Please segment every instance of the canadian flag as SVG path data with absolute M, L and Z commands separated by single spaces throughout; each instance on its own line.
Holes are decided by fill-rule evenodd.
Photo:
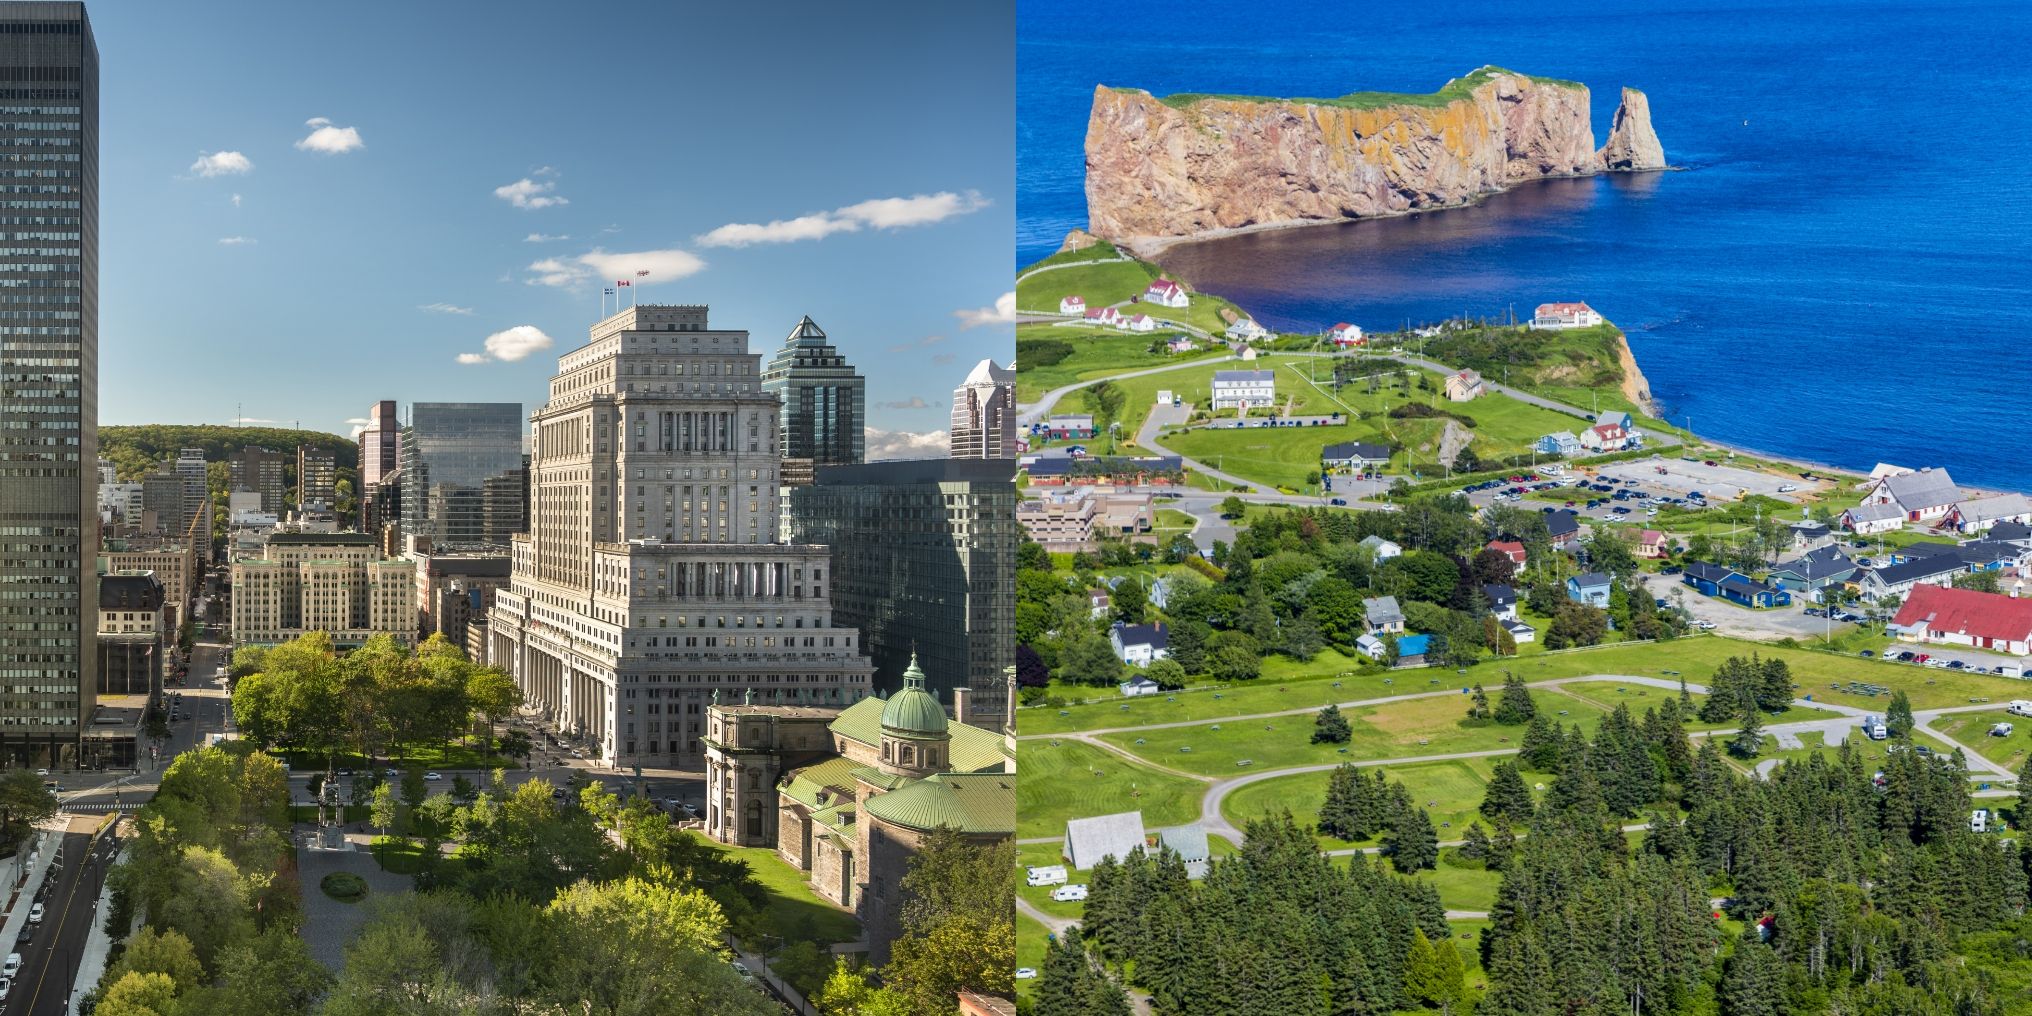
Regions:
M 624 280 L 617 280 L 616 285 L 620 287 L 627 287 L 631 285 L 630 280 Z

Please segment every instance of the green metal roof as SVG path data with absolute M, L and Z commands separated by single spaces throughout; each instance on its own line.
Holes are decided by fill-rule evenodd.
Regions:
M 905 684 L 903 689 L 887 701 L 881 716 L 881 726 L 900 735 L 916 737 L 933 737 L 945 734 L 948 728 L 948 720 L 936 697 L 924 689 L 925 678 L 914 652 L 903 675 Z
M 990 772 L 1003 770 L 1007 760 L 1001 736 L 994 732 L 962 723 L 951 723 L 947 729 L 950 767 L 954 772 Z M 843 710 L 828 726 L 833 734 L 879 750 L 881 739 L 881 717 L 885 707 L 883 700 L 868 697 Z
M 819 763 L 796 770 L 781 786 L 781 793 L 806 806 L 815 809 L 837 802 L 841 795 L 851 798 L 856 792 L 853 776 L 855 764 L 851 759 L 836 756 Z M 818 800 L 819 792 L 831 789 L 834 793 L 831 799 L 823 803 Z
M 812 818 L 814 824 L 830 833 L 840 834 L 843 827 L 852 825 L 856 814 L 856 807 L 850 802 L 845 804 L 823 809 L 813 813 Z
M 937 774 L 893 792 L 876 796 L 862 806 L 871 816 L 896 825 L 924 832 L 944 825 L 964 833 L 1013 835 L 1016 820 L 1015 775 L 999 773 L 966 774 Z

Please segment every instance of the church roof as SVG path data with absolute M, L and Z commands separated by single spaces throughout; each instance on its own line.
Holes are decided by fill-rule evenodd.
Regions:
M 843 796 L 851 798 L 856 791 L 853 774 L 856 765 L 852 760 L 841 756 L 835 756 L 818 763 L 795 770 L 780 789 L 784 795 L 814 809 L 835 803 Z M 824 803 L 819 800 L 819 795 L 826 791 L 833 791 Z
M 981 772 L 1000 771 L 1004 766 L 1003 739 L 998 733 L 963 723 L 951 723 L 948 728 L 949 767 L 956 772 Z M 878 750 L 881 742 L 881 718 L 886 706 L 885 700 L 876 698 L 866 698 L 843 710 L 827 728 L 835 737 L 848 739 Z
M 924 832 L 944 825 L 963 833 L 1013 835 L 1016 815 L 1015 774 L 997 773 L 966 774 L 941 772 L 897 790 L 874 797 L 862 806 L 872 818 Z
M 881 715 L 882 729 L 905 735 L 926 736 L 940 736 L 948 733 L 948 720 L 937 698 L 925 689 L 925 677 L 913 651 L 910 662 L 903 674 L 905 687 L 887 700 Z

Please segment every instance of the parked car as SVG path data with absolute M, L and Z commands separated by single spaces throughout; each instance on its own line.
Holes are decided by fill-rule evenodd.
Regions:
M 17 974 L 22 964 L 22 958 L 20 952 L 13 952 L 6 956 L 4 963 L 0 963 L 0 977 L 12 978 Z
M 435 771 L 425 772 L 424 780 L 433 782 L 442 780 L 441 774 Z
M 28 917 L 29 924 L 37 924 L 42 921 L 45 911 L 44 904 L 40 902 L 36 902 L 31 906 Z
M 0 977 L 0 1000 L 5 1000 L 8 996 L 11 990 L 11 978 L 5 977 Z
M 1868 649 L 1860 651 L 1859 655 L 1866 658 L 1872 657 L 1875 655 L 1873 651 Z
M 752 983 L 756 980 L 749 968 L 741 961 L 736 960 L 731 962 L 731 966 L 734 970 L 744 981 Z
M 1015 972 L 1015 979 L 1034 979 L 1038 976 L 1038 972 L 1035 968 L 1027 967 L 1018 967 Z
M 1329 503 L 1333 506 L 1346 506 L 1348 503 L 1346 499 L 1342 498 L 1332 498 Z

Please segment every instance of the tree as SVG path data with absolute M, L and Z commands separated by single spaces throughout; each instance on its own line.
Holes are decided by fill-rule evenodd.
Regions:
M 1414 928 L 1412 941 L 1405 964 L 1405 988 L 1413 998 L 1426 1005 L 1450 1013 L 1459 1005 L 1465 990 L 1463 965 L 1457 949 L 1447 938 L 1435 942 L 1428 938 L 1422 928 Z
M 1506 760 L 1495 764 L 1483 801 L 1479 808 L 1480 815 L 1491 820 L 1507 818 L 1517 823 L 1528 822 L 1535 807 L 1531 792 L 1515 765 Z
M 1226 682 L 1252 680 L 1259 676 L 1261 668 L 1261 654 L 1255 639 L 1242 632 L 1221 632 L 1215 636 L 1214 647 L 1209 660 L 1208 673 L 1216 680 Z
M 1491 716 L 1491 709 L 1488 697 L 1481 683 L 1477 682 L 1473 687 L 1471 703 L 1467 716 L 1472 720 L 1488 720 Z
M 1472 822 L 1464 835 L 1462 844 L 1457 850 L 1459 857 L 1466 860 L 1487 863 L 1490 858 L 1492 845 L 1488 834 L 1480 822 Z
M 1141 583 L 1133 580 L 1125 580 L 1116 585 L 1112 591 L 1111 598 L 1112 606 L 1116 619 L 1126 624 L 1143 624 L 1148 606 L 1147 592 Z
M 908 997 L 919 1013 L 948 1013 L 958 990 L 972 990 L 996 996 L 1014 993 L 1015 930 L 1005 877 L 1016 864 L 1015 844 L 1007 841 L 991 846 L 970 843 L 957 831 L 941 827 L 927 836 L 909 862 L 909 869 L 902 879 L 901 933 L 892 945 L 891 961 L 882 969 L 886 984 Z
M 1522 677 L 1512 672 L 1506 672 L 1504 684 L 1492 717 L 1499 724 L 1514 725 L 1529 722 L 1536 714 L 1536 708 L 1529 689 Z
M 1126 1016 L 1131 1012 L 1125 993 L 1089 957 L 1078 925 L 1062 931 L 1048 947 L 1035 996 L 1037 1013 L 1043 1016 Z
M 1952 580 L 1952 587 L 1989 593 L 1997 593 L 2001 591 L 1999 572 L 1991 570 L 1957 573 Z
M 1353 585 L 1339 576 L 1329 575 L 1313 583 L 1308 590 L 1306 612 L 1312 616 L 1322 635 L 1328 642 L 1338 646 L 1349 646 L 1363 633 L 1361 597 Z
M 1311 743 L 1346 744 L 1351 738 L 1351 727 L 1336 705 L 1330 703 L 1320 711 L 1316 718 L 1315 729 L 1311 736 Z
M 1915 726 L 1915 720 L 1909 697 L 1905 691 L 1901 689 L 1894 692 L 1886 714 L 1885 721 L 1890 736 L 1897 738 L 1908 737 Z
M 1753 706 L 1743 710 L 1741 724 L 1737 734 L 1729 742 L 1730 752 L 1740 758 L 1754 758 L 1761 753 L 1761 743 L 1762 713 Z
M 1620 529 L 1605 526 L 1595 527 L 1587 542 L 1586 547 L 1590 566 L 1596 571 L 1610 575 L 1616 582 L 1626 584 L 1640 569 L 1640 564 L 1629 540 Z
M 1558 649 L 1597 645 L 1607 632 L 1606 614 L 1598 608 L 1570 601 L 1560 605 L 1555 613 L 1545 643 L 1548 649 Z
M 1041 688 L 1049 686 L 1050 670 L 1036 650 L 1027 643 L 1020 643 L 1016 646 L 1015 657 L 1017 672 L 1017 682 L 1019 687 L 1028 688 L 1033 687 Z
M 1758 923 L 1751 922 L 1745 929 L 1726 965 L 1718 995 L 1722 1016 L 1787 1016 L 1791 1010 L 1785 996 L 1783 962 L 1775 951 L 1761 940 Z
M 718 956 L 727 927 L 721 907 L 699 889 L 656 883 L 632 877 L 604 884 L 580 883 L 562 890 L 544 910 L 544 923 L 551 928 L 550 953 L 537 978 L 539 992 L 555 1004 L 618 1016 L 651 1016 L 662 1013 L 759 1015 L 772 1011 L 772 1003 L 746 985 Z
M 1125 666 L 1107 638 L 1089 629 L 1084 629 L 1065 642 L 1060 651 L 1060 679 L 1075 683 L 1102 686 L 1120 683 Z
M 864 976 L 848 965 L 846 958 L 839 958 L 821 990 L 812 998 L 820 1011 L 828 1016 L 911 1016 L 908 1000 L 895 991 L 870 985 Z
M 17 843 L 34 825 L 56 814 L 58 803 L 37 773 L 27 769 L 8 769 L 0 773 L 0 840 L 10 845 Z
M 1145 676 L 1154 681 L 1164 690 L 1176 690 L 1185 687 L 1187 675 L 1183 665 L 1168 657 L 1163 657 L 1152 661 L 1145 669 Z
M 1237 496 L 1231 495 L 1222 500 L 1218 506 L 1219 513 L 1223 519 L 1240 519 L 1246 514 L 1247 502 Z
M 184 1007 L 187 1012 L 202 1012 L 210 1016 L 302 1016 L 311 1012 L 316 1001 L 329 991 L 334 980 L 325 967 L 311 956 L 307 944 L 288 928 L 271 928 L 244 945 L 229 946 L 219 957 L 217 985 L 204 991 Z
M 1399 872 L 1408 874 L 1420 870 L 1435 868 L 1438 857 L 1437 835 L 1426 809 L 1419 807 L 1407 807 L 1399 810 L 1385 839 L 1385 847 L 1390 856 L 1392 864 Z
M 111 983 L 94 1011 L 97 1016 L 177 1016 L 178 1008 L 176 1000 L 177 988 L 172 978 L 165 974 L 129 972 Z

